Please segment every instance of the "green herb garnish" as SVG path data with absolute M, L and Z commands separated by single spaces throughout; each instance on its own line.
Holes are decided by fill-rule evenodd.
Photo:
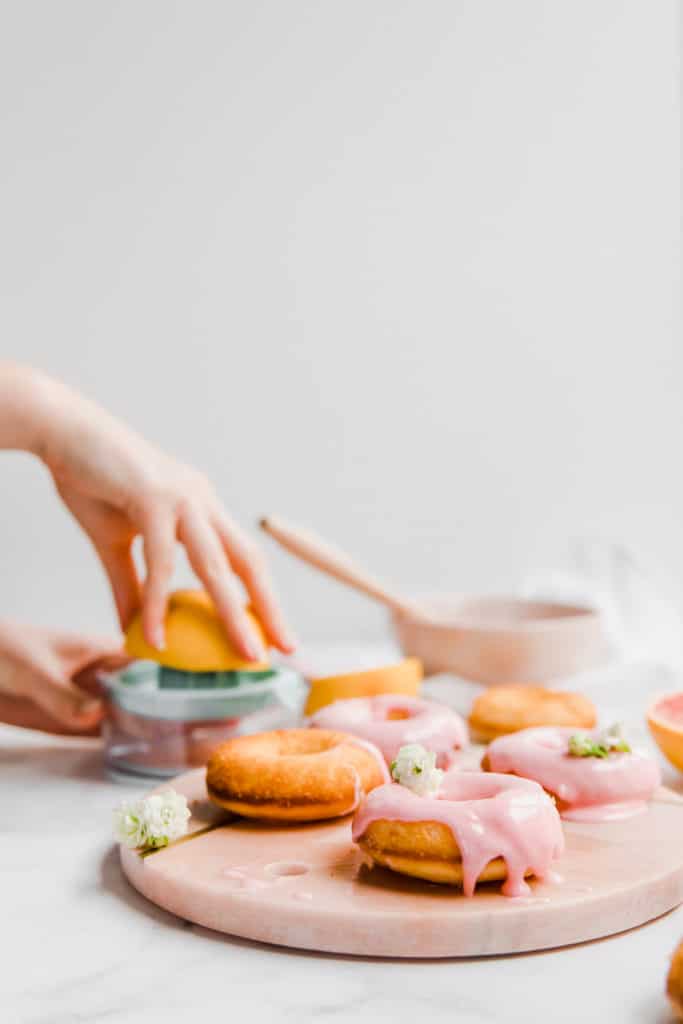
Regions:
M 577 733 L 570 735 L 568 743 L 568 753 L 573 756 L 580 757 L 594 757 L 604 759 L 608 757 L 610 753 L 616 752 L 631 753 L 631 747 L 624 736 L 621 725 L 615 724 L 594 738 L 585 733 Z

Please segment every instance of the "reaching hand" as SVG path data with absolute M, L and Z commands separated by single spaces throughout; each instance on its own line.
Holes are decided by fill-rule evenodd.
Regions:
M 164 454 L 95 404 L 70 391 L 60 383 L 24 368 L 0 366 L 0 447 L 26 447 L 38 454 L 49 468 L 61 498 L 91 540 L 109 577 L 121 623 L 125 629 L 136 610 L 142 606 L 144 636 L 151 645 L 161 649 L 167 593 L 174 567 L 176 541 L 185 546 L 193 570 L 213 598 L 226 629 L 240 655 L 256 661 L 262 656 L 260 641 L 248 619 L 235 575 L 240 578 L 271 642 L 284 652 L 291 652 L 293 644 L 272 589 L 260 551 L 229 516 L 208 480 L 200 473 Z M 132 543 L 139 534 L 142 538 L 147 574 L 141 586 L 132 556 Z
M 0 722 L 56 733 L 89 734 L 97 731 L 104 709 L 101 701 L 87 688 L 89 669 L 121 666 L 125 659 L 121 656 L 120 641 L 95 638 L 10 623 L 0 623 Z

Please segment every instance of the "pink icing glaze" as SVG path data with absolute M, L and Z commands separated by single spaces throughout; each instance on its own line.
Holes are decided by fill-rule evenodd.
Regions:
M 350 745 L 360 748 L 371 754 L 376 763 L 385 784 L 391 782 L 391 777 L 383 757 L 379 749 L 369 741 L 349 734 L 344 741 Z M 353 806 L 348 809 L 348 814 L 357 809 L 365 794 L 360 775 L 356 767 L 349 763 L 348 766 L 352 772 L 354 777 L 354 801 Z
M 319 710 L 311 718 L 310 726 L 342 731 L 365 739 L 377 746 L 388 764 L 395 758 L 401 746 L 411 743 L 419 743 L 437 754 L 437 765 L 441 768 L 450 768 L 454 759 L 454 750 L 467 744 L 468 735 L 464 721 L 458 714 L 446 706 L 417 698 L 387 694 L 373 697 L 365 697 L 340 700 Z M 387 716 L 396 711 L 406 713 L 406 718 L 392 719 Z
M 352 834 L 354 841 L 358 841 L 372 822 L 380 820 L 407 822 L 437 821 L 450 829 L 460 849 L 463 865 L 463 887 L 465 895 L 472 896 L 479 875 L 491 860 L 501 857 L 505 860 L 508 876 L 503 886 L 503 893 L 508 896 L 525 896 L 530 890 L 523 877 L 529 871 L 542 878 L 548 876 L 552 861 L 564 851 L 564 839 L 559 816 L 552 801 L 538 784 L 526 779 L 490 773 L 468 773 L 452 772 L 445 775 L 438 793 L 432 797 L 421 797 L 406 787 L 396 784 L 385 785 L 374 790 L 365 798 L 353 819 Z
M 487 755 L 492 772 L 511 772 L 537 782 L 567 805 L 561 816 L 568 819 L 597 822 L 627 817 L 639 812 L 661 782 L 660 768 L 653 759 L 641 753 L 612 752 L 607 758 L 575 757 L 568 753 L 568 739 L 578 730 L 568 727 L 543 727 L 525 730 L 495 739 L 488 748 Z M 597 731 L 589 734 L 597 737 Z

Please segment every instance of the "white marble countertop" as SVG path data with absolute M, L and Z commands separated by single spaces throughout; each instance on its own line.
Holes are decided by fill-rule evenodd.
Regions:
M 498 958 L 417 962 L 359 959 L 269 947 L 216 934 L 177 919 L 146 902 L 123 879 L 110 835 L 110 811 L 117 801 L 140 787 L 107 780 L 97 740 L 64 740 L 0 726 L 0 858 L 3 934 L 0 974 L 0 1020 L 5 1024 L 75 1024 L 79 1022 L 182 1022 L 198 1019 L 278 1021 L 305 1024 L 310 1021 L 361 1022 L 429 1020 L 430 1024 L 551 1021 L 555 1024 L 617 1021 L 622 1024 L 670 1021 L 663 989 L 670 954 L 683 934 L 683 911 L 678 910 L 626 934 L 562 950 Z M 640 724 L 648 690 L 663 688 L 661 679 L 635 668 L 614 675 L 592 692 L 607 713 L 618 704 L 623 720 Z

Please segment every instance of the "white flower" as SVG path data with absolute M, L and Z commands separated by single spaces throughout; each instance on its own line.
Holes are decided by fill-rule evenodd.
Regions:
M 609 750 L 614 750 L 624 752 L 631 752 L 631 747 L 624 734 L 622 723 L 615 723 L 600 734 L 599 741 Z
M 113 825 L 115 838 L 119 843 L 132 849 L 143 846 L 145 842 L 145 828 L 142 818 L 141 802 L 131 803 L 123 800 L 113 811 Z
M 444 772 L 436 767 L 436 753 L 427 750 L 419 744 L 409 744 L 400 748 L 395 759 L 391 764 L 391 774 L 395 781 L 407 787 L 420 796 L 434 795 L 438 791 Z
M 124 801 L 114 810 L 113 821 L 115 838 L 120 843 L 130 848 L 152 849 L 162 847 L 184 835 L 187 831 L 187 823 L 191 815 L 185 797 L 171 789 L 136 801 Z

